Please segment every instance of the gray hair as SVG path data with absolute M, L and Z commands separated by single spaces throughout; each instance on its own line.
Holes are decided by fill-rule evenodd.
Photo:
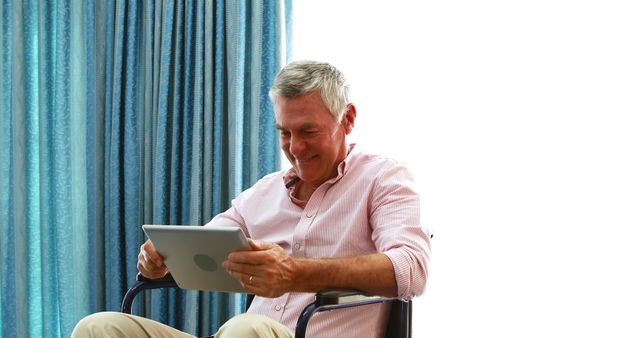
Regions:
M 349 87 L 342 72 L 335 67 L 328 63 L 304 60 L 291 62 L 278 73 L 268 94 L 273 102 L 276 97 L 291 98 L 298 96 L 310 94 L 318 89 L 322 99 L 326 107 L 338 122 L 341 120 L 346 111 L 346 107 L 349 102 Z

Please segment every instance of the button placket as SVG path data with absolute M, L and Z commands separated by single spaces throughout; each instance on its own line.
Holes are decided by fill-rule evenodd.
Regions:
M 273 310 L 277 313 L 276 318 L 278 320 L 282 320 L 286 311 L 285 311 L 290 298 L 290 293 L 287 293 L 275 299 L 273 299 L 271 305 Z
M 305 243 L 309 229 L 315 218 L 318 214 L 319 209 L 328 189 L 328 186 L 324 185 L 314 192 L 302 212 L 299 222 L 294 231 L 293 238 L 293 252 L 294 256 L 301 257 L 305 255 Z

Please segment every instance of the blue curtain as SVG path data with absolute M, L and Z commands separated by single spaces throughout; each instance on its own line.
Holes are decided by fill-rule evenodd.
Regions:
M 15 1 L 0 2 L 0 237 L 0 332 L 3 337 L 67 337 L 80 317 L 97 311 L 118 310 L 123 294 L 135 279 L 138 248 L 144 240 L 140 224 L 202 224 L 229 205 L 229 200 L 265 174 L 279 168 L 279 154 L 273 116 L 267 93 L 275 73 L 287 60 L 291 27 L 291 0 L 255 1 L 108 1 L 99 0 Z M 196 292 L 154 291 L 137 300 L 133 311 L 198 335 L 210 334 L 219 324 L 242 309 L 244 301 L 239 295 Z

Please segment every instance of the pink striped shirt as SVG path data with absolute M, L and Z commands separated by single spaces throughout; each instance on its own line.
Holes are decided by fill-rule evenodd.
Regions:
M 420 222 L 419 196 L 413 188 L 413 179 L 406 167 L 390 159 L 375 155 L 365 154 L 352 145 L 349 155 L 338 167 L 338 175 L 319 186 L 306 204 L 293 200 L 283 182 L 284 177 L 291 177 L 292 169 L 280 171 L 266 176 L 233 200 L 231 208 L 213 218 L 209 224 L 225 225 L 234 224 L 239 225 L 251 239 L 276 243 L 292 256 L 309 258 L 348 257 L 379 252 L 389 256 L 394 268 L 399 297 L 407 299 L 422 293 L 427 280 L 430 249 L 429 239 Z M 325 312 L 314 315 L 308 326 L 308 337 L 382 337 L 389 309 L 388 304 L 378 304 L 364 307 Z M 255 297 L 249 311 L 269 316 L 294 330 L 297 319 L 304 306 L 314 301 L 314 293 L 289 293 L 277 298 Z

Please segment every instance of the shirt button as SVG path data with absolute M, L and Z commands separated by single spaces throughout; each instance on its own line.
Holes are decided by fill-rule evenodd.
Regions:
M 305 215 L 309 218 L 311 218 L 315 215 L 312 213 L 308 213 Z
M 296 250 L 300 250 L 301 246 L 301 245 L 300 243 L 296 243 L 294 246 Z
M 275 308 L 276 311 L 278 311 L 282 310 L 282 307 L 280 305 L 276 305 Z

